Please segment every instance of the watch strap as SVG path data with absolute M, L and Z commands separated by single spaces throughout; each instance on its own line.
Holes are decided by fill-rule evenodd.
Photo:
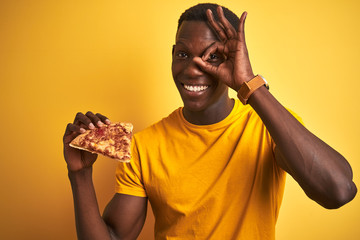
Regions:
M 262 86 L 264 86 L 268 88 L 268 85 L 266 81 L 259 75 L 257 75 L 249 81 L 242 84 L 239 90 L 237 95 L 241 102 L 245 105 L 247 104 L 249 98 L 252 94 L 255 91 Z

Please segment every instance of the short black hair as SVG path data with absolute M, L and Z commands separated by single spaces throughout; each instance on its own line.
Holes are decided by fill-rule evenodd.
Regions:
M 200 21 L 207 22 L 208 20 L 206 13 L 206 10 L 209 9 L 213 12 L 214 17 L 216 21 L 220 21 L 216 10 L 219 5 L 211 3 L 201 3 L 191 7 L 183 12 L 178 21 L 178 25 L 177 29 L 179 29 L 183 21 Z M 240 20 L 238 16 L 227 8 L 222 6 L 224 14 L 227 19 L 233 27 L 237 30 L 239 25 Z

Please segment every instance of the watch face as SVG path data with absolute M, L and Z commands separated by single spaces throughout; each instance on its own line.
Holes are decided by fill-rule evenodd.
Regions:
M 269 90 L 269 85 L 267 81 L 262 75 L 258 74 L 258 76 L 262 78 L 264 80 L 265 84 L 264 84 L 267 89 Z

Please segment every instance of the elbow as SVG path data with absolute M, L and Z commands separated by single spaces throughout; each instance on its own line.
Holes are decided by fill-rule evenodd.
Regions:
M 327 209 L 337 209 L 341 207 L 352 200 L 356 195 L 357 191 L 357 186 L 351 181 L 344 186 L 335 188 L 332 192 L 333 193 L 331 197 L 329 195 L 326 201 L 319 202 L 320 205 Z

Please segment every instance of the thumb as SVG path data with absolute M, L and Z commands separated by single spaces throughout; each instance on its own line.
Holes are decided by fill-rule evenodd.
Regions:
M 193 61 L 205 72 L 210 74 L 211 75 L 217 75 L 218 71 L 218 66 L 213 65 L 203 60 L 202 58 L 198 57 L 194 57 Z

